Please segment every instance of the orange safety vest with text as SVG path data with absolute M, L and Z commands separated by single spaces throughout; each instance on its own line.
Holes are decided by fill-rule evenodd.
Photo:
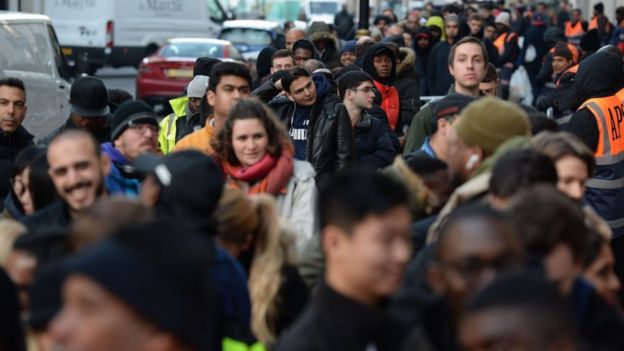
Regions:
M 498 36 L 494 42 L 494 44 L 497 48 L 499 53 L 499 55 L 503 55 L 505 48 L 505 44 L 510 42 L 517 35 L 513 32 L 508 32 L 502 34 Z
M 622 99 L 624 92 L 620 91 L 614 95 L 608 97 L 589 99 L 581 105 L 578 109 L 587 108 L 595 118 L 598 129 L 598 144 L 594 154 L 597 168 L 596 173 L 588 180 L 585 199 L 609 225 L 615 237 L 624 236 L 624 197 L 624 136 L 624 105 Z
M 582 21 L 578 21 L 574 26 L 571 22 L 572 21 L 567 21 L 565 25 L 565 36 L 569 42 L 571 42 L 575 44 L 579 44 L 581 37 L 585 34 L 585 30 L 583 28 Z

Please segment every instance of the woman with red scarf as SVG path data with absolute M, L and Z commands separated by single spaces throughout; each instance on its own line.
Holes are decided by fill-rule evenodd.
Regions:
M 233 106 L 225 123 L 211 144 L 225 174 L 227 187 L 241 190 L 249 194 L 268 193 L 276 198 L 279 215 L 296 235 L 296 246 L 300 253 L 307 241 L 312 237 L 315 221 L 316 188 L 314 179 L 315 173 L 310 163 L 293 159 L 293 148 L 286 130 L 269 109 L 257 99 L 243 99 Z

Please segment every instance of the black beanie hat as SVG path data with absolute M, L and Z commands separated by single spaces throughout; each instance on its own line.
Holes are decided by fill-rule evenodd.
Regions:
M 162 330 L 172 334 L 185 345 L 197 350 L 209 349 L 207 343 L 212 340 L 207 334 L 213 332 L 217 326 L 210 323 L 214 320 L 214 291 L 210 275 L 211 257 L 207 244 L 200 237 L 183 231 L 173 223 L 162 221 L 152 223 L 128 227 L 88 249 L 65 263 L 70 278 L 72 274 L 79 274 L 87 277 L 117 297 L 146 320 L 154 324 Z
M 201 57 L 196 60 L 194 64 L 193 71 L 193 77 L 198 76 L 196 75 L 210 76 L 210 72 L 211 72 L 214 65 L 223 61 L 215 58 L 207 57 Z
M 573 60 L 573 54 L 568 47 L 568 43 L 561 41 L 556 44 L 552 55 L 554 57 L 563 57 L 569 60 Z
M 117 109 L 112 118 L 111 125 L 111 140 L 114 141 L 124 132 L 127 127 L 136 124 L 150 124 L 158 126 L 156 115 L 151 107 L 142 101 L 136 100 L 128 100 L 121 104 Z

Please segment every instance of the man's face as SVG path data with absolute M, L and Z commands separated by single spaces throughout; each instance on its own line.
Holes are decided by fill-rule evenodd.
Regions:
M 578 11 L 573 11 L 572 14 L 572 20 L 573 22 L 577 22 L 581 20 L 581 13 Z
M 232 106 L 242 98 L 246 98 L 250 96 L 250 87 L 248 81 L 244 78 L 232 75 L 225 75 L 221 77 L 214 91 L 208 91 L 208 104 L 213 107 L 215 117 L 224 120 L 227 116 Z
M 361 293 L 366 302 L 374 302 L 395 292 L 402 281 L 406 265 L 409 260 L 411 252 L 410 230 L 411 216 L 407 206 L 400 205 L 381 215 L 370 215 L 360 222 L 348 234 L 340 228 L 334 227 L 326 232 L 324 243 L 330 265 L 327 269 L 331 269 L 351 288 Z
M 470 29 L 470 31 L 472 35 L 476 35 L 480 33 L 482 28 L 482 21 L 474 19 L 468 22 Z
M 598 293 L 610 306 L 618 306 L 618 294 L 621 287 L 621 284 L 614 271 L 615 261 L 613 253 L 609 245 L 605 243 L 602 246 L 600 253 L 589 267 L 585 269 L 583 276 L 590 284 L 592 284 Z
M 275 72 L 284 70 L 288 70 L 294 67 L 294 62 L 292 56 L 276 58 L 274 58 L 273 63 L 271 69 L 271 73 L 275 73 Z
M 290 29 L 286 35 L 286 49 L 290 51 L 292 51 L 293 44 L 298 40 L 303 39 L 305 39 L 305 34 L 302 30 L 296 29 Z
M 483 95 L 488 96 L 494 96 L 495 98 L 497 91 L 497 84 L 496 80 L 491 82 L 481 82 L 479 85 L 479 89 Z
M 365 81 L 360 84 L 357 88 L 349 91 L 348 93 L 348 97 L 352 102 L 356 106 L 362 109 L 369 109 L 373 107 L 375 95 L 375 88 L 373 83 L 369 81 Z
M 88 131 L 96 131 L 100 130 L 105 127 L 109 119 L 109 118 L 105 116 L 97 117 L 86 117 L 82 116 L 72 113 L 70 117 L 71 121 L 80 129 Z
M 302 106 L 312 106 L 316 101 L 316 87 L 311 77 L 299 77 L 292 81 L 290 87 L 289 94 L 295 103 Z
M 126 129 L 114 142 L 115 148 L 129 161 L 134 161 L 140 154 L 149 153 L 155 154 L 158 149 L 158 135 L 159 127 L 153 124 L 143 123 L 143 124 L 130 125 Z
M 499 35 L 505 33 L 507 30 L 507 26 L 501 23 L 495 23 L 496 31 Z
M 94 351 L 115 350 L 126 351 L 146 349 L 148 341 L 159 333 L 156 328 L 149 324 L 120 300 L 92 280 L 82 275 L 72 275 L 66 281 L 63 288 L 63 307 L 53 321 L 50 328 L 54 345 L 60 349 L 68 351 Z
M 452 65 L 449 66 L 449 71 L 454 78 L 456 84 L 466 89 L 470 90 L 478 87 L 485 74 L 485 70 L 487 64 L 480 46 L 475 43 L 465 43 L 456 47 Z
M 408 16 L 406 22 L 407 26 L 410 30 L 415 31 L 418 29 L 419 25 L 419 16 L 412 14 Z
M 192 97 L 188 98 L 188 106 L 191 113 L 194 114 L 200 113 L 201 102 L 202 98 L 201 98 Z
M 405 44 L 406 47 L 411 48 L 412 46 L 413 37 L 412 36 L 409 32 L 405 32 L 402 34 Z
M 455 21 L 448 21 L 445 25 L 445 31 L 447 38 L 452 40 L 452 39 L 456 38 L 459 33 L 459 25 L 460 24 Z
M 576 200 L 581 200 L 585 193 L 586 187 L 586 183 L 589 177 L 587 166 L 584 161 L 576 157 L 569 155 L 571 156 L 565 156 L 556 161 L 555 164 L 557 170 L 558 178 L 557 187 L 559 191 Z
M 417 41 L 419 48 L 424 49 L 428 47 L 430 43 L 430 39 L 428 37 L 424 36 L 419 36 L 417 40 Z
M 294 53 L 296 64 L 301 67 L 306 60 L 313 58 L 313 54 L 310 50 L 303 48 L 297 48 Z
M 385 33 L 387 27 L 387 25 L 386 21 L 382 20 L 381 20 L 377 23 L 376 27 L 380 30 L 382 34 L 386 34 Z
M 431 31 L 432 39 L 436 42 L 440 40 L 442 31 L 436 26 L 432 26 L 431 28 L 430 26 Z
M 373 61 L 374 67 L 378 76 L 383 79 L 389 78 L 391 74 L 392 66 L 392 60 L 389 56 L 385 55 L 381 55 L 377 56 L 374 56 Z
M 0 129 L 6 133 L 12 133 L 21 125 L 25 117 L 27 111 L 26 102 L 26 95 L 21 89 L 8 86 L 0 86 Z
M 432 268 L 429 276 L 431 285 L 437 293 L 445 297 L 456 316 L 460 316 L 467 298 L 493 280 L 498 274 L 516 267 L 520 260 L 518 248 L 514 248 L 508 238 L 513 234 L 504 232 L 510 229 L 501 223 L 481 218 L 465 219 L 446 229 L 449 231 L 440 244 L 438 261 Z
M 468 168 L 468 160 L 475 152 L 463 142 L 458 135 L 455 128 L 451 127 L 448 132 L 447 139 L 447 146 L 448 160 L 447 160 L 449 176 L 454 187 L 464 183 L 468 177 L 470 170 Z M 479 164 L 477 163 L 472 167 L 475 167 Z
M 485 8 L 481 8 L 480 10 L 480 14 L 482 18 L 486 19 L 490 17 L 491 15 L 491 11 L 489 9 Z
M 564 72 L 570 65 L 571 61 L 564 57 L 558 56 L 554 56 L 552 62 L 553 72 L 556 74 L 560 74 Z
M 341 64 L 344 66 L 355 63 L 356 59 L 355 53 L 351 51 L 346 51 L 341 54 L 340 59 Z
M 86 137 L 79 137 L 65 138 L 55 141 L 48 147 L 47 156 L 49 167 L 49 174 L 59 195 L 73 211 L 79 211 L 93 204 L 99 196 L 103 194 L 104 188 L 104 176 L 108 174 L 110 165 L 107 159 L 102 159 L 97 155 L 93 143 Z
M 496 28 L 492 26 L 486 26 L 484 30 L 484 38 L 491 39 L 489 40 L 494 40 L 496 36 Z

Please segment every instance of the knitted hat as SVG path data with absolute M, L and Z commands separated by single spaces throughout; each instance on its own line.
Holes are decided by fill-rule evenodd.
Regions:
M 578 55 L 579 57 L 578 50 L 574 46 L 565 42 L 561 41 L 555 45 L 552 57 L 560 56 L 558 57 L 563 57 L 576 63 L 578 62 Z
M 207 342 L 212 339 L 206 335 L 217 326 L 211 324 L 214 313 L 214 292 L 210 278 L 210 255 L 208 247 L 200 237 L 183 231 L 173 223 L 161 221 L 161 222 L 128 227 L 69 260 L 65 265 L 69 275 L 78 274 L 85 276 L 105 289 L 146 320 L 174 336 L 186 346 L 196 350 L 208 349 Z
M 136 100 L 130 100 L 120 104 L 112 118 L 111 125 L 111 140 L 116 140 L 129 126 L 139 124 L 150 124 L 158 126 L 158 121 L 156 115 L 151 107 L 142 101 Z
M 508 27 L 512 26 L 511 25 L 511 16 L 509 12 L 503 11 L 499 13 L 495 20 L 495 23 L 500 23 L 505 25 Z
M 346 52 L 350 52 L 354 53 L 355 51 L 355 47 L 356 41 L 354 40 L 349 41 L 345 42 L 341 49 L 340 53 L 342 54 Z
M 189 84 L 187 88 L 187 97 L 192 98 L 202 98 L 205 94 L 208 87 L 208 81 L 209 77 L 202 75 L 196 75 Z
M 505 141 L 515 136 L 525 135 L 528 136 L 531 129 L 527 115 L 524 111 L 512 103 L 493 97 L 484 97 L 468 105 L 462 112 L 459 119 L 454 125 L 459 137 L 468 145 L 481 147 L 486 153 L 491 154 Z
M 457 15 L 452 13 L 452 14 L 447 15 L 444 19 L 445 24 L 449 22 L 455 22 L 459 24 L 460 22 L 460 17 Z

